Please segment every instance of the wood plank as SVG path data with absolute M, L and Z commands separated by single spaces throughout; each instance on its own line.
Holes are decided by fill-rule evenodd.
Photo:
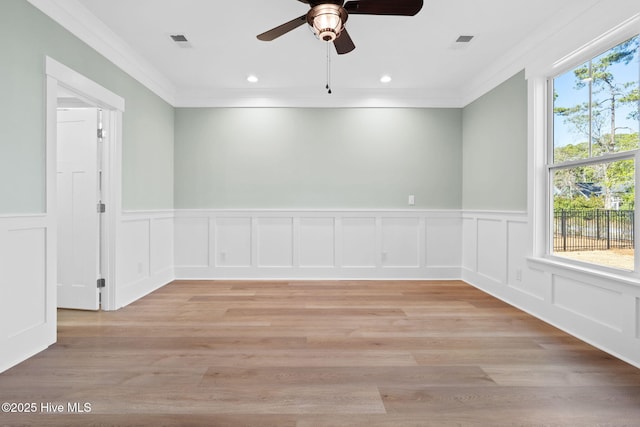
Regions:
M 130 426 L 354 426 L 533 425 L 637 425 L 640 418 L 640 370 L 619 360 L 460 281 L 177 281 L 116 312 L 59 311 L 58 342 L 47 350 L 0 375 L 0 401 L 48 403 L 91 402 L 91 414 L 1 414 L 1 425 L 66 426 L 107 425 Z

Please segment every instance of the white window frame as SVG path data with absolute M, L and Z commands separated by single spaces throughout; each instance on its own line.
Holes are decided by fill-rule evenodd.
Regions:
M 553 254 L 553 234 L 552 185 L 551 178 L 553 170 L 564 168 L 572 162 L 553 165 L 553 105 L 552 82 L 554 78 L 567 72 L 640 33 L 640 15 L 636 15 L 581 47 L 545 66 L 538 61 L 533 62 L 531 68 L 527 67 L 529 117 L 528 122 L 529 134 L 528 169 L 529 183 L 528 208 L 530 219 L 530 231 L 532 252 L 529 260 L 533 268 L 553 268 L 585 273 L 630 284 L 640 285 L 640 242 L 635 243 L 634 271 L 628 271 L 585 262 L 576 261 Z M 640 149 L 626 152 L 608 154 L 584 160 L 593 163 L 600 163 L 614 160 L 635 159 L 635 182 L 640 186 Z M 640 215 L 635 215 L 635 229 L 640 231 Z M 636 206 L 639 207 L 640 195 L 636 191 Z M 582 160 L 574 164 L 585 164 Z
M 586 166 L 625 160 L 634 160 L 635 166 L 635 184 L 640 183 L 639 162 L 640 158 L 639 149 L 613 153 L 608 153 L 583 159 L 554 163 L 554 151 L 555 147 L 554 134 L 554 108 L 553 97 L 554 87 L 553 83 L 556 78 L 583 64 L 585 61 L 568 61 L 565 66 L 554 75 L 547 79 L 547 97 L 549 101 L 547 107 L 548 118 L 547 123 L 547 160 L 547 211 L 546 234 L 547 242 L 545 255 L 550 258 L 578 266 L 590 268 L 607 272 L 640 277 L 640 251 L 638 251 L 638 239 L 634 239 L 634 267 L 632 271 L 614 268 L 603 265 L 570 259 L 554 254 L 553 245 L 554 219 L 553 198 L 553 175 L 554 171 L 580 166 Z M 586 52 L 593 52 L 589 59 L 590 60 L 616 47 L 619 43 L 615 43 L 602 50 L 590 50 Z M 634 206 L 639 206 L 640 196 L 635 190 Z M 634 215 L 634 228 L 638 230 L 639 220 L 638 215 Z
M 554 221 L 553 196 L 553 173 L 558 170 L 566 169 L 578 166 L 586 166 L 625 160 L 634 160 L 635 168 L 635 182 L 639 184 L 639 171 L 640 149 L 603 155 L 586 159 L 553 164 L 551 159 L 547 165 L 547 175 L 548 189 L 547 187 L 548 207 L 547 212 L 548 216 L 547 225 L 547 256 L 554 259 L 560 260 L 571 264 L 580 265 L 591 268 L 602 269 L 608 272 L 624 274 L 635 273 L 639 271 L 639 263 L 638 238 L 634 238 L 634 267 L 633 271 L 629 271 L 606 266 L 601 264 L 589 263 L 567 258 L 554 254 L 553 245 Z M 634 224 L 635 230 L 638 230 L 639 221 L 638 216 L 634 214 Z M 639 206 L 638 203 L 640 198 L 636 190 L 635 195 L 635 206 Z M 549 145 L 553 144 L 553 140 L 549 139 Z M 548 151 L 552 151 L 550 146 Z

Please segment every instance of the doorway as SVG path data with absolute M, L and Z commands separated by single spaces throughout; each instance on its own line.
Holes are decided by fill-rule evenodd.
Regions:
M 54 282 L 47 303 L 54 307 L 94 310 L 114 310 L 118 308 L 116 296 L 116 250 L 121 208 L 121 154 L 124 99 L 82 75 L 47 56 L 46 61 L 47 87 L 47 212 L 53 220 L 52 225 L 56 228 L 54 250 L 50 259 L 55 275 L 50 280 Z M 84 142 L 61 141 L 70 135 L 75 138 L 76 132 Z M 84 165 L 69 164 L 78 162 L 78 157 L 83 157 Z

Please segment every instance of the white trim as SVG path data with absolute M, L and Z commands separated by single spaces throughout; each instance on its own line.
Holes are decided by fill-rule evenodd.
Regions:
M 464 281 L 569 333 L 640 368 L 640 336 L 638 330 L 640 315 L 640 281 L 618 274 L 595 271 L 548 259 L 530 256 L 530 243 L 523 237 L 531 232 L 531 221 L 525 215 L 519 216 L 506 212 L 502 215 L 496 212 L 489 213 L 463 211 L 464 223 L 462 277 Z M 493 233 L 479 233 L 480 224 L 488 228 Z M 506 254 L 504 259 L 494 254 Z M 506 235 L 507 239 L 497 238 Z
M 526 69 L 526 78 L 545 76 L 561 72 L 558 68 L 554 69 L 552 64 L 562 62 L 556 66 L 568 66 L 568 61 L 576 65 L 586 49 L 603 49 L 604 45 L 609 44 L 614 40 L 621 42 L 640 31 L 640 6 L 636 0 L 584 0 L 588 4 L 578 16 L 570 6 L 566 6 L 547 21 L 544 28 L 538 29 L 533 36 L 528 38 L 507 52 L 489 68 L 480 71 L 477 77 L 463 87 L 463 105 L 467 105 L 493 89 L 521 70 Z
M 601 1 L 581 15 L 585 19 L 576 19 L 568 25 L 558 30 L 554 36 L 553 40 L 538 47 L 530 56 L 526 65 L 526 77 L 537 77 L 552 78 L 567 71 L 573 67 L 640 33 L 640 7 L 638 3 L 632 0 L 619 0 L 608 2 Z M 588 22 L 593 24 L 587 27 L 583 22 Z
M 463 266 L 463 279 L 485 291 L 548 322 L 573 335 L 628 362 L 640 367 L 640 337 L 637 332 L 640 316 L 640 281 L 636 275 L 613 272 L 603 268 L 585 266 L 548 257 L 551 249 L 551 184 L 548 171 L 557 166 L 550 166 L 549 126 L 551 126 L 548 81 L 552 77 L 584 60 L 594 56 L 639 32 L 640 14 L 621 16 L 625 11 L 605 2 L 600 2 L 584 13 L 592 17 L 600 14 L 601 20 L 589 19 L 595 26 L 587 30 L 575 23 L 559 30 L 557 34 L 558 45 L 549 44 L 547 50 L 537 49 L 539 56 L 527 65 L 528 95 L 528 216 L 527 234 L 530 240 L 525 248 L 519 248 L 525 272 L 523 283 L 508 283 L 507 287 L 483 277 L 471 268 Z M 619 2 L 631 9 L 638 10 L 638 2 Z M 598 158 L 593 161 L 599 162 L 611 159 Z M 630 153 L 624 153 L 619 156 L 628 157 Z
M 345 89 L 338 90 L 328 97 L 325 91 L 294 91 L 277 89 L 271 90 L 247 90 L 201 91 L 194 93 L 182 92 L 177 94 L 174 106 L 178 108 L 226 108 L 374 108 L 460 108 L 464 106 L 462 96 L 456 91 L 435 90 L 371 89 Z
M 507 52 L 489 68 L 480 71 L 477 77 L 469 82 L 465 87 L 464 105 L 467 105 L 493 89 L 511 77 L 525 68 L 532 57 L 536 57 L 535 50 L 541 46 L 550 43 L 557 44 L 559 41 L 556 36 L 559 31 L 572 21 L 576 21 L 575 11 L 568 6 L 565 6 L 552 16 L 545 24 L 545 28 L 537 30 L 535 34 L 512 48 Z M 584 15 L 600 0 L 584 0 L 593 5 L 579 16 Z
M 548 228 L 547 201 L 548 174 L 546 170 L 547 160 L 547 115 L 548 111 L 547 104 L 547 80 L 543 78 L 529 78 L 528 83 L 528 171 L 528 213 L 531 220 L 529 226 L 530 245 L 533 255 L 542 256 L 548 252 L 549 240 L 547 233 Z
M 629 287 L 631 291 L 638 292 L 640 289 L 640 279 L 636 276 L 627 275 L 622 272 L 618 273 L 611 269 L 603 269 L 593 268 L 590 264 L 566 262 L 556 257 L 532 257 L 527 259 L 527 262 L 532 268 L 540 270 L 547 270 L 556 274 L 560 274 L 578 278 L 582 281 L 599 285 L 606 286 L 612 289 L 616 288 L 620 286 Z
M 606 153 L 602 155 L 589 158 L 588 159 L 572 160 L 559 163 L 551 163 L 547 165 L 547 170 L 552 171 L 591 165 L 597 164 L 608 163 L 625 160 L 634 160 L 637 156 L 640 150 L 637 149 L 633 150 L 611 153 Z
M 55 222 L 50 215 L 9 215 L 0 217 L 0 277 L 2 284 L 0 305 L 0 373 L 38 353 L 56 342 L 56 307 Z
M 132 77 L 170 104 L 175 104 L 176 87 L 163 74 L 142 58 L 140 54 L 131 47 L 91 13 L 77 0 L 27 0 L 34 6 L 58 23 Z
M 180 279 L 379 279 L 457 279 L 460 275 L 462 222 L 460 210 L 375 210 L 359 209 L 321 210 L 249 209 L 237 210 L 215 209 L 185 209 L 175 211 L 175 276 Z
M 558 258 L 553 254 L 552 241 L 553 213 L 551 207 L 553 190 L 552 175 L 554 171 L 567 169 L 585 165 L 591 165 L 631 159 L 636 163 L 636 182 L 640 179 L 639 162 L 640 150 L 635 150 L 606 154 L 585 159 L 553 163 L 553 111 L 550 104 L 553 95 L 551 82 L 561 72 L 566 72 L 576 65 L 594 58 L 633 36 L 637 36 L 640 31 L 640 13 L 638 13 L 553 63 L 551 67 L 540 67 L 536 71 L 546 70 L 547 74 L 540 76 L 530 76 L 529 81 L 529 156 L 531 160 L 529 167 L 529 192 L 532 223 L 532 228 L 540 232 L 534 233 L 533 260 L 547 260 L 544 262 L 540 261 L 540 265 L 555 266 L 564 266 L 573 270 L 581 270 L 606 277 L 611 273 L 625 277 L 632 282 L 636 282 L 640 276 L 638 269 L 640 262 L 640 253 L 635 252 L 634 271 L 624 272 L 605 266 Z M 640 224 L 636 215 L 636 225 Z
M 92 14 L 77 0 L 27 0 L 32 4 L 174 107 L 270 107 L 365 108 L 462 108 L 485 94 L 523 69 L 529 71 L 546 68 L 545 74 L 549 74 L 549 56 L 562 57 L 567 60 L 574 60 L 582 51 L 578 47 L 587 40 L 596 38 L 597 43 L 604 43 L 620 30 L 606 30 L 617 25 L 628 31 L 639 26 L 639 10 L 636 0 L 584 0 L 588 4 L 578 16 L 569 5 L 563 8 L 546 22 L 545 26 L 507 52 L 489 68 L 479 71 L 478 75 L 460 88 L 445 90 L 370 90 L 346 90 L 328 97 L 323 92 L 302 94 L 298 92 L 284 93 L 279 90 L 265 90 L 257 96 L 255 91 L 233 90 L 191 93 L 178 90 L 170 80 L 146 61 L 132 48 Z
M 52 58 L 47 56 L 45 59 L 45 67 L 47 76 L 54 78 L 58 83 L 65 88 L 81 94 L 87 100 L 100 107 L 125 112 L 125 103 L 124 99 L 79 73 Z
M 640 12 L 586 44 L 582 46 L 560 59 L 554 62 L 552 66 L 552 73 L 556 76 L 561 74 L 567 71 L 573 67 L 586 61 L 620 43 L 636 35 L 640 32 Z
M 122 212 L 122 154 L 124 99 L 122 109 L 109 110 L 109 127 L 107 135 L 109 139 L 108 152 L 104 153 L 104 162 L 103 167 L 107 172 L 108 179 L 103 184 L 103 201 L 108 207 L 103 218 L 102 246 L 103 250 L 103 275 L 107 282 L 107 286 L 102 291 L 102 310 L 114 310 L 118 308 L 117 303 L 117 251 L 120 238 L 120 228 Z
M 47 215 L 55 226 L 57 217 L 56 206 L 57 169 L 56 130 L 57 126 L 56 115 L 58 85 L 80 95 L 97 106 L 109 111 L 109 149 L 104 158 L 105 182 L 104 180 L 103 201 L 109 207 L 103 217 L 104 232 L 103 237 L 103 256 L 104 276 L 108 285 L 103 291 L 103 309 L 110 310 L 115 309 L 116 293 L 116 249 L 118 240 L 119 220 L 121 212 L 121 195 L 122 123 L 125 106 L 124 99 L 68 67 L 46 56 L 45 71 L 47 76 L 46 123 L 47 170 L 46 175 Z M 54 245 L 56 241 L 56 233 L 52 232 Z M 56 256 L 53 256 L 52 264 L 56 264 Z M 55 268 L 51 268 L 53 272 L 55 277 Z
M 364 208 L 320 208 L 316 209 L 306 208 L 258 208 L 254 209 L 248 208 L 198 208 L 190 209 L 185 208 L 172 210 L 176 216 L 199 216 L 211 214 L 211 213 L 229 215 L 254 215 L 269 216 L 273 215 L 278 217 L 290 215 L 311 216 L 321 215 L 360 216 L 367 214 L 386 216 L 392 216 L 396 215 L 407 216 L 429 215 L 431 217 L 439 217 L 458 216 L 463 212 L 468 212 L 457 209 L 392 209 L 374 208 L 370 209 Z M 128 215 L 139 213 L 168 213 L 169 210 L 143 210 L 139 211 L 126 211 Z M 483 212 L 494 212 L 499 215 L 501 211 L 480 211 Z M 513 210 L 513 214 L 519 214 L 521 213 Z
M 120 227 L 121 232 L 117 253 L 113 255 L 118 257 L 117 298 L 113 303 L 114 309 L 119 309 L 170 283 L 175 278 L 174 265 L 174 210 L 149 210 L 147 211 L 134 211 L 123 213 L 120 218 Z

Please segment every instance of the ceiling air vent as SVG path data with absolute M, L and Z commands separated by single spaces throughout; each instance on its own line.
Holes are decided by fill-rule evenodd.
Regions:
M 462 35 L 457 38 L 456 43 L 469 43 L 474 37 L 475 36 L 467 35 Z
M 176 44 L 177 45 L 184 48 L 191 48 L 192 46 L 188 39 L 187 38 L 184 34 L 171 34 L 170 37 Z
M 474 38 L 476 36 L 468 35 L 461 35 L 448 47 L 452 50 L 464 50 L 468 48 L 471 44 L 471 42 Z

